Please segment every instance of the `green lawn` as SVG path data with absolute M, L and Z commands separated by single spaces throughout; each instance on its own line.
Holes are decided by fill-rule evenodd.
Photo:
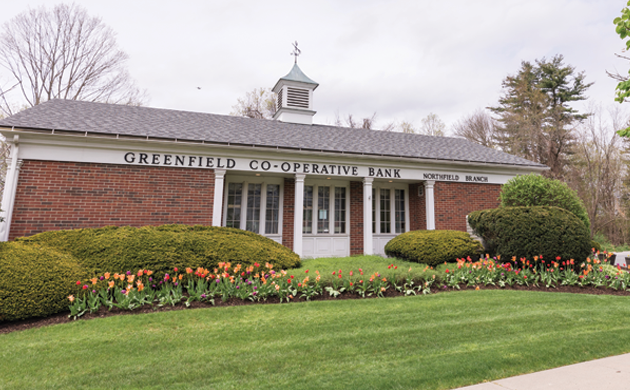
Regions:
M 427 267 L 426 265 L 392 258 L 384 258 L 380 256 L 373 255 L 371 256 L 359 256 L 336 258 L 319 258 L 302 260 L 299 268 L 288 270 L 288 273 L 301 278 L 305 276 L 304 272 L 308 270 L 311 277 L 314 271 L 319 270 L 322 277 L 322 284 L 329 281 L 333 278 L 332 271 L 338 272 L 341 269 L 346 277 L 351 269 L 357 276 L 359 268 L 363 270 L 365 276 L 369 276 L 376 271 L 385 276 L 390 276 L 395 274 L 400 276 L 409 275 L 416 279 L 429 277 L 435 273 L 442 274 L 446 266 L 442 265 L 438 266 L 436 270 L 430 270 L 424 271 Z M 397 266 L 397 269 L 387 267 L 391 265 Z
M 0 389 L 128 388 L 217 389 L 273 388 L 290 389 L 446 389 L 612 355 L 630 352 L 630 297 L 491 290 L 474 290 L 404 298 L 330 301 L 214 308 L 111 317 L 0 335 Z

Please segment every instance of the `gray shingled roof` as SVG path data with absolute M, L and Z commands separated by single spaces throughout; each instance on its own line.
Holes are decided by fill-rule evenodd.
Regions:
M 346 128 L 323 125 L 304 125 L 260 119 L 153 108 L 66 100 L 52 100 L 0 120 L 0 126 L 28 129 L 86 132 L 90 133 L 197 141 L 220 144 L 257 146 L 382 156 L 387 156 L 525 166 L 541 169 L 545 166 L 458 138 L 438 137 L 382 131 Z

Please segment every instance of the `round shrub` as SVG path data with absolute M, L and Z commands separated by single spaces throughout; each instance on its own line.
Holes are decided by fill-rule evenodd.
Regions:
M 452 262 L 459 258 L 464 258 L 468 256 L 478 256 L 482 250 L 481 244 L 477 241 L 471 238 L 469 234 L 461 231 L 441 230 L 419 230 L 417 231 L 409 231 L 396 237 L 389 241 L 385 247 L 385 252 L 388 256 L 426 264 L 431 266 L 435 266 L 446 262 Z
M 572 213 L 580 219 L 589 230 L 590 228 L 590 221 L 585 207 L 582 201 L 574 190 L 570 189 L 567 184 L 557 180 L 550 179 L 540 175 L 532 174 L 520 175 L 509 180 L 502 188 L 500 196 L 501 206 L 506 207 L 535 206 L 553 206 L 562 208 Z
M 505 260 L 509 260 L 514 256 L 518 259 L 523 257 L 532 260 L 534 256 L 542 255 L 544 259 L 555 260 L 558 255 L 563 259 L 573 259 L 577 262 L 584 262 L 591 251 L 590 232 L 575 215 L 562 208 L 554 207 L 538 206 L 534 207 L 500 207 L 495 209 L 476 211 L 470 214 L 468 218 L 469 224 L 478 235 L 483 238 L 490 253 L 494 255 L 500 255 Z
M 0 243 L 0 299 L 0 321 L 11 321 L 35 317 L 45 317 L 68 309 L 69 304 L 68 296 L 78 291 L 76 281 L 81 280 L 86 276 L 81 267 L 71 255 L 61 253 L 53 248 L 36 244 L 29 244 L 18 242 Z
M 158 275 L 171 272 L 175 266 L 182 269 L 186 267 L 202 267 L 212 270 L 221 262 L 230 262 L 234 265 L 240 264 L 246 267 L 257 262 L 262 265 L 269 261 L 277 269 L 287 269 L 299 266 L 301 260 L 294 252 L 270 239 L 254 233 L 238 229 L 221 227 L 177 225 L 165 225 L 156 227 L 150 226 L 138 228 L 132 227 L 111 227 L 44 232 L 30 237 L 17 239 L 21 242 L 36 243 L 52 247 L 62 252 L 71 254 L 88 271 L 93 273 L 134 271 L 140 269 L 150 269 Z
M 594 240 L 592 240 L 591 243 L 591 249 L 593 249 L 595 251 L 601 251 L 601 244 L 598 242 Z

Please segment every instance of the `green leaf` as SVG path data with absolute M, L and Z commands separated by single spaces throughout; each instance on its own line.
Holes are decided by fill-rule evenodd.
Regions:
M 617 133 L 620 137 L 626 137 L 626 138 L 630 137 L 630 126 L 629 128 L 618 130 Z
M 622 18 L 618 17 L 614 19 L 613 22 L 614 24 L 618 24 L 621 20 L 621 19 Z

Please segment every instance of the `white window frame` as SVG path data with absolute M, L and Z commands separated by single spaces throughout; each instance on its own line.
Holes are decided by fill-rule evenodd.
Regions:
M 373 235 L 377 235 L 392 236 L 401 234 L 403 233 L 396 233 L 395 208 L 395 190 L 404 190 L 405 222 L 405 233 L 410 230 L 409 198 L 409 188 L 408 184 L 387 183 L 381 182 L 374 182 L 373 185 L 373 222 Z M 391 233 L 380 233 L 381 226 L 380 225 L 381 219 L 380 190 L 382 189 L 386 189 L 390 190 L 390 223 Z
M 350 217 L 351 212 L 350 205 L 350 185 L 349 181 L 323 180 L 312 180 L 306 179 L 304 185 L 305 186 L 313 186 L 313 216 L 311 233 L 302 233 L 304 237 L 327 237 L 331 236 L 338 237 L 344 237 L 349 236 L 351 227 L 350 222 L 351 218 Z M 318 233 L 317 230 L 318 202 L 318 187 L 329 187 L 330 204 L 329 211 L 329 233 Z M 335 187 L 341 187 L 346 189 L 345 209 L 346 213 L 345 218 L 345 233 L 334 233 L 335 211 Z M 302 205 L 300 212 L 303 212 L 304 209 Z
M 228 198 L 229 186 L 231 183 L 238 184 L 242 184 L 240 228 L 245 231 L 247 219 L 247 206 L 248 188 L 249 184 L 261 184 L 261 196 L 259 222 L 259 231 L 255 233 L 272 238 L 277 238 L 282 237 L 284 188 L 284 182 L 283 178 L 240 176 L 231 176 L 226 178 L 224 188 L 224 198 L 222 222 L 222 226 L 227 226 L 227 220 Z M 271 234 L 265 233 L 266 223 L 267 187 L 268 184 L 275 185 L 279 185 L 279 201 L 278 224 L 278 232 Z

